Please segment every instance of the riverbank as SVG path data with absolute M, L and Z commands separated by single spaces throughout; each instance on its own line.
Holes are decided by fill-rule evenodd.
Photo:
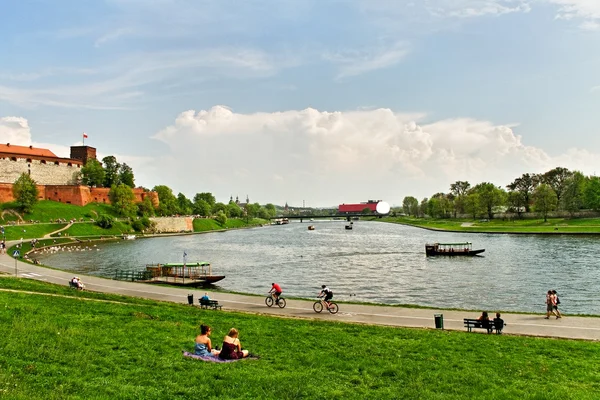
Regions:
M 0 291 L 0 303 L 6 304 L 1 315 L 0 334 L 5 339 L 0 358 L 0 391 L 9 398 L 214 398 L 241 398 L 281 399 L 326 397 L 335 399 L 394 398 L 478 398 L 484 393 L 493 393 L 493 398 L 518 399 L 528 397 L 544 397 L 550 392 L 557 398 L 592 399 L 600 380 L 600 375 L 595 367 L 600 361 L 600 354 L 593 342 L 421 329 L 412 329 L 338 322 L 343 314 L 322 316 L 324 320 L 281 318 L 283 310 L 268 309 L 262 304 L 260 309 L 273 315 L 260 315 L 229 311 L 236 303 L 219 299 L 224 305 L 223 312 L 124 296 L 76 291 L 46 283 L 6 277 L 0 279 L 0 287 L 18 292 Z M 217 345 L 232 326 L 238 328 L 243 346 L 261 358 L 228 364 L 216 364 L 182 358 L 181 350 L 191 351 L 200 322 L 212 326 L 212 344 Z M 482 363 L 481 352 L 472 349 L 485 349 L 487 362 Z M 296 302 L 291 300 L 285 310 L 297 308 Z
M 595 235 L 600 234 L 600 218 L 587 218 L 573 219 L 559 218 L 549 219 L 545 222 L 541 219 L 514 220 L 488 219 L 473 220 L 467 219 L 438 219 L 402 217 L 386 217 L 382 218 L 375 218 L 372 220 L 411 226 L 435 231 L 504 234 L 540 234 L 555 235 L 560 234 L 583 235 Z

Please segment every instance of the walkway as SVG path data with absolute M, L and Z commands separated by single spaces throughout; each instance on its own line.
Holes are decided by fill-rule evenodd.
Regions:
M 229 310 L 299 318 L 393 326 L 424 328 L 434 328 L 434 314 L 444 314 L 444 328 L 450 330 L 465 331 L 462 318 L 477 318 L 480 314 L 475 312 L 422 309 L 369 305 L 340 304 L 340 312 L 334 316 L 327 313 L 316 314 L 312 309 L 313 300 L 287 300 L 287 307 L 283 309 L 265 307 L 264 297 L 213 292 L 209 292 L 209 296 L 224 305 L 223 310 Z M 503 331 L 507 334 L 593 340 L 600 340 L 600 317 L 564 317 L 560 319 L 544 319 L 542 314 L 502 314 L 507 325 Z M 203 289 L 192 290 L 112 280 L 91 276 L 80 275 L 88 290 L 187 304 L 187 295 L 193 292 L 195 303 L 204 292 Z M 17 276 L 64 285 L 73 277 L 73 273 L 51 269 L 16 261 Z M 0 255 L 0 272 L 15 275 L 15 260 L 6 255 Z M 265 293 L 270 288 L 265 285 Z

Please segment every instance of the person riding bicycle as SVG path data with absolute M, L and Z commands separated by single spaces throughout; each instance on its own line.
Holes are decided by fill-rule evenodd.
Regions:
M 318 297 L 324 297 L 323 301 L 326 303 L 328 310 L 330 307 L 330 301 L 332 298 L 333 297 L 333 293 L 326 285 L 322 285 L 322 289 L 320 292 Z
M 272 294 L 275 299 L 275 303 L 278 304 L 279 302 L 279 296 L 281 296 L 282 292 L 282 290 L 279 284 L 275 283 L 272 283 L 272 287 L 269 293 Z

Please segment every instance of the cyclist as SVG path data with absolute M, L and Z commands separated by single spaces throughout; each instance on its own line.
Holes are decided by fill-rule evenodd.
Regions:
M 333 298 L 333 293 L 326 285 L 322 285 L 322 288 L 320 292 L 318 297 L 320 298 L 324 296 L 324 299 L 321 301 L 324 301 L 328 309 L 329 309 L 331 305 L 329 301 Z
M 281 296 L 282 292 L 282 290 L 279 284 L 275 283 L 272 283 L 272 287 L 269 293 L 272 294 L 275 299 L 275 304 L 279 304 L 279 296 Z

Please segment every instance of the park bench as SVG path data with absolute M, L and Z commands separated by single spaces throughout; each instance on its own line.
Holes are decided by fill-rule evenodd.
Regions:
M 474 329 L 485 329 L 489 333 L 496 332 L 496 334 L 500 334 L 505 324 L 500 320 L 496 319 L 487 321 L 483 321 L 476 319 L 472 319 L 464 318 L 464 325 L 470 333 Z
M 219 305 L 217 300 L 205 300 L 201 298 L 200 297 L 199 301 L 201 308 L 205 308 L 206 309 L 211 308 L 214 310 L 219 309 L 219 311 L 222 307 L 222 305 Z

